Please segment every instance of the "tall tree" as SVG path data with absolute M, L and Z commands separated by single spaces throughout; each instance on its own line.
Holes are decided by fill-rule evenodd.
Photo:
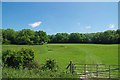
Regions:
M 55 39 L 56 41 L 54 42 L 63 43 L 68 42 L 69 38 L 69 35 L 66 33 L 58 33 L 55 35 Z
M 15 42 L 16 32 L 12 29 L 8 28 L 10 29 L 3 30 L 5 29 L 2 30 L 3 42 L 5 44 L 15 44 Z
M 17 43 L 20 44 L 33 44 L 34 35 L 34 31 L 33 31 L 29 29 L 24 29 L 20 31 L 19 31 L 16 37 Z
M 80 37 L 81 39 L 80 33 L 71 33 L 69 36 L 69 42 L 76 43 L 82 42 L 81 41 Z
M 34 43 L 37 44 L 42 44 L 46 42 L 48 42 L 48 37 L 46 33 L 47 32 L 41 31 L 36 31 L 35 34 L 34 39 Z

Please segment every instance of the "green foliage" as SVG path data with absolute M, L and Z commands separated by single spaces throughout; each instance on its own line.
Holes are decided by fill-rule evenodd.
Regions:
M 2 60 L 4 64 L 4 66 L 15 68 L 21 68 L 19 67 L 25 68 L 27 64 L 29 64 L 33 62 L 34 58 L 34 51 L 31 49 L 26 49 L 22 48 L 20 51 L 16 51 L 8 50 L 4 51 L 2 55 Z
M 117 32 L 113 30 L 108 30 L 104 32 L 99 32 L 95 34 L 94 35 L 92 39 L 93 43 L 99 43 L 106 44 L 110 44 L 111 42 L 111 44 L 115 43 L 119 43 L 118 42 L 119 37 Z
M 2 43 L 5 44 L 19 44 L 23 45 L 28 44 L 28 45 L 37 44 L 45 44 L 43 43 L 48 42 L 48 37 L 46 33 L 47 32 L 41 31 L 35 31 L 28 29 L 23 29 L 19 31 L 15 31 L 12 29 L 5 29 L 7 30 L 2 29 L 2 36 L 3 40 Z
M 118 30 L 114 31 L 116 30 L 108 30 L 103 32 L 91 33 L 84 33 L 86 34 L 80 33 L 69 33 L 71 34 L 63 33 L 58 33 L 54 35 L 48 35 L 49 39 L 49 43 L 95 43 L 99 44 L 97 43 L 102 44 L 111 44 L 120 43 L 119 40 L 120 40 L 120 36 L 119 31 L 120 33 L 119 28 Z
M 47 77 L 49 80 L 53 80 L 53 78 L 61 78 L 59 79 L 64 78 L 62 79 L 66 78 L 70 78 L 74 77 L 69 74 L 64 73 L 66 72 L 60 71 L 58 71 L 54 72 L 56 71 L 51 71 L 47 70 L 45 71 L 38 69 L 32 69 L 30 70 L 26 69 L 22 70 L 24 69 L 19 69 L 7 68 L 3 68 L 2 71 L 2 78 L 13 78 L 11 79 L 16 78 L 18 78 L 22 79 L 23 78 L 27 79 L 28 77 L 28 80 L 31 78 L 34 78 L 32 79 L 37 78 L 37 79 L 40 78 L 41 79 L 42 78 L 46 79 Z
M 35 34 L 34 40 L 34 44 L 45 44 L 43 43 L 48 42 L 48 37 L 46 33 L 47 32 L 41 31 L 36 31 Z
M 85 38 L 84 34 L 76 33 L 71 33 L 69 37 L 69 42 L 76 43 L 82 43 L 83 42 Z
M 47 58 L 48 59 L 54 59 L 56 60 L 59 67 L 59 69 L 65 69 L 67 65 L 68 65 L 70 60 L 72 60 L 74 62 L 78 62 L 82 64 L 98 64 L 96 63 L 101 64 L 117 64 L 118 62 L 118 44 L 110 44 L 112 45 L 108 44 L 104 45 L 105 44 L 49 44 L 45 45 L 2 45 L 2 50 L 5 51 L 8 49 L 11 50 L 20 50 L 22 48 L 28 48 L 28 47 L 33 49 L 35 54 L 34 53 L 35 58 L 34 56 L 34 61 L 36 61 L 40 64 L 44 64 Z M 112 55 L 112 59 L 111 57 Z
M 55 60 L 49 59 L 47 59 L 45 64 L 43 65 L 42 69 L 46 70 L 46 69 L 54 71 L 53 70 L 57 71 L 56 70 L 58 69 L 58 65 L 57 65 Z
M 7 50 L 3 52 L 2 56 L 2 60 L 5 66 L 14 67 L 15 67 L 15 68 L 19 66 L 19 60 L 16 58 L 18 58 L 15 51 Z
M 41 68 L 40 64 L 36 61 L 34 61 L 27 63 L 24 67 L 24 68 L 28 68 L 29 70 L 34 69 L 40 69 Z
M 20 56 L 21 63 L 24 67 L 25 66 L 30 63 L 33 62 L 34 58 L 34 51 L 31 49 L 26 49 L 22 48 L 21 50 L 17 52 L 18 56 Z
M 56 36 L 55 42 L 63 43 L 68 42 L 69 36 L 67 33 L 58 33 L 54 36 Z
M 12 42 L 10 40 L 4 39 L 3 39 L 2 43 L 5 44 L 10 44 Z
M 15 42 L 15 38 L 16 34 L 14 33 L 16 33 L 13 29 L 9 29 L 3 30 L 2 28 L 2 34 L 3 40 L 3 44 L 14 44 Z
M 30 48 L 34 49 L 35 54 L 36 52 L 34 60 L 42 64 L 45 62 L 45 59 L 54 59 L 56 60 L 58 65 L 59 65 L 59 69 L 56 70 L 58 71 L 45 70 L 41 70 L 37 68 L 27 69 L 28 68 L 22 69 L 18 69 L 8 68 L 4 67 L 2 72 L 4 79 L 6 76 L 6 78 L 10 77 L 9 78 L 13 77 L 11 78 L 71 78 L 70 75 L 66 74 L 65 71 L 66 68 L 69 63 L 70 59 L 71 61 L 72 59 L 73 63 L 87 64 L 117 64 L 118 62 L 118 44 L 105 44 L 107 45 L 99 44 L 50 44 L 46 45 L 4 45 L 2 46 L 2 50 L 4 51 L 8 49 L 13 50 L 18 50 L 24 47 L 25 48 L 29 47 Z M 32 64 L 38 64 L 36 63 L 32 63 L 26 67 L 31 67 Z M 48 49 L 51 49 L 51 51 L 48 51 Z M 112 55 L 112 59 L 111 57 Z M 42 66 L 41 64 L 40 66 Z
M 28 29 L 24 29 L 19 31 L 15 31 L 12 29 L 5 29 L 7 30 L 2 29 L 2 37 L 3 37 L 2 41 L 3 39 L 2 43 L 5 44 L 19 44 L 26 45 L 24 44 L 31 45 L 35 44 L 37 45 L 41 44 L 42 45 L 45 43 L 49 42 L 50 43 L 92 43 L 107 44 L 111 44 L 120 43 L 120 32 L 119 28 L 118 30 L 108 30 L 103 32 L 91 33 L 84 33 L 86 34 L 80 33 L 69 33 L 71 34 L 65 33 L 58 33 L 54 35 L 47 35 L 47 33 L 43 31 L 35 31 Z
M 20 44 L 33 44 L 34 35 L 34 31 L 33 31 L 29 29 L 24 29 L 20 31 L 19 31 L 16 37 L 17 43 Z

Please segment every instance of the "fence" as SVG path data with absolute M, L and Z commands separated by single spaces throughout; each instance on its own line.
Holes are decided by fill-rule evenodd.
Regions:
M 115 78 L 119 78 L 120 66 L 120 65 L 113 65 L 99 64 L 85 64 L 73 63 L 71 60 L 70 62 L 66 69 L 70 68 L 69 72 L 73 75 L 77 75 L 81 78 L 85 77 L 86 79 L 86 77 L 89 78 L 109 78 L 110 79 Z

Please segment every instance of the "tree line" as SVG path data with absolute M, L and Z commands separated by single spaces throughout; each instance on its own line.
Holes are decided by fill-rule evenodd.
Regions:
M 43 31 L 39 30 L 40 31 L 35 31 L 28 29 L 24 29 L 17 31 L 14 30 L 9 28 L 10 29 L 1 29 L 2 33 L 2 43 L 5 44 L 15 44 L 24 45 L 26 44 L 31 45 L 35 44 L 36 45 L 47 43 L 89 43 L 104 44 L 116 44 L 120 43 L 119 41 L 120 39 L 120 29 L 116 30 L 108 30 L 103 32 L 89 33 L 69 33 L 71 34 L 65 33 L 57 33 L 53 35 L 47 35 L 47 33 Z

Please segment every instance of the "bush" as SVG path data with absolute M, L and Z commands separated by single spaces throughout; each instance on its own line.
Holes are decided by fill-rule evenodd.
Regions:
M 17 58 L 18 58 L 15 51 L 7 50 L 3 52 L 2 56 L 2 60 L 4 64 L 4 66 L 14 67 L 18 67 L 19 66 L 19 62 Z
M 52 70 L 56 71 L 58 69 L 58 65 L 57 65 L 55 60 L 49 59 L 47 59 L 45 64 L 43 65 L 42 69 L 46 70 L 46 69 L 54 71 Z
M 4 66 L 15 68 L 21 68 L 19 67 L 25 68 L 27 64 L 32 63 L 34 59 L 34 51 L 31 49 L 26 49 L 22 48 L 21 50 L 16 52 L 17 51 L 8 50 L 4 51 L 2 55 L 2 60 L 4 64 Z
M 18 56 L 20 56 L 19 59 L 22 66 L 24 67 L 28 64 L 32 62 L 33 62 L 34 58 L 34 51 L 31 49 L 26 49 L 22 48 L 21 50 L 17 52 Z
M 28 63 L 23 67 L 30 69 L 28 70 L 33 69 L 40 69 L 41 68 L 38 62 L 37 61 L 33 61 L 35 62 Z

